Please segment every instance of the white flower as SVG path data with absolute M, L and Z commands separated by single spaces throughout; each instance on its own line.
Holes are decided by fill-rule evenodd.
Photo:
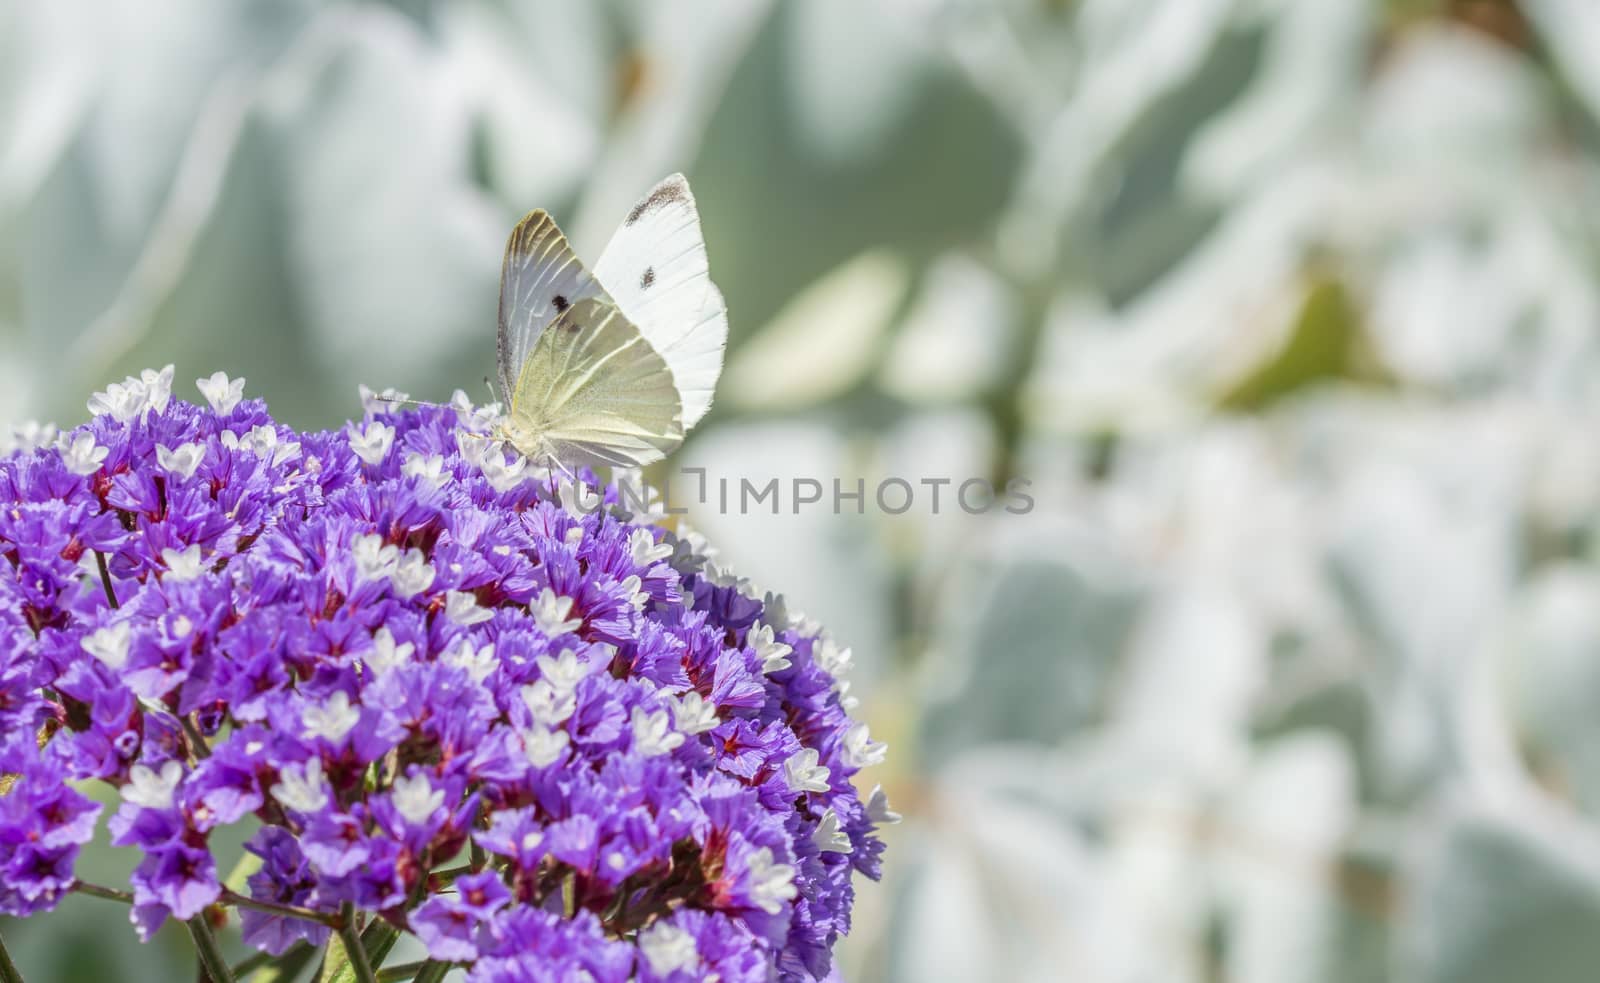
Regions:
M 388 577 L 396 568 L 399 558 L 399 549 L 391 544 L 387 544 L 382 536 L 375 534 L 365 534 L 356 537 L 352 543 L 352 555 L 354 560 L 357 583 L 379 580 Z
M 126 664 L 131 644 L 131 625 L 127 622 L 120 622 L 99 629 L 85 637 L 80 643 L 85 652 L 96 658 L 112 670 L 119 670 Z
M 347 693 L 341 690 L 333 692 L 326 702 L 319 706 L 315 705 L 309 706 L 301 712 L 305 738 L 321 737 L 330 742 L 338 742 L 360 722 L 360 709 L 352 705 Z
M 476 596 L 469 592 L 451 590 L 446 592 L 446 618 L 462 626 L 472 626 L 492 619 L 493 614 L 492 610 L 480 607 Z
M 813 831 L 812 842 L 819 851 L 846 854 L 853 853 L 853 845 L 847 833 L 842 829 L 838 815 L 833 808 L 829 806 L 820 818 L 817 828 Z
M 679 971 L 693 972 L 698 965 L 698 954 L 694 937 L 687 931 L 667 921 L 659 920 L 638 934 L 638 945 L 653 973 L 664 977 Z
M 175 448 L 170 449 L 163 445 L 157 445 L 157 461 L 162 468 L 185 479 L 192 477 L 204 459 L 205 450 L 202 445 L 195 443 L 184 443 Z
M 109 385 L 105 391 L 92 394 L 86 405 L 90 413 L 97 416 L 109 414 L 120 422 L 128 422 L 141 416 L 149 407 L 149 387 L 139 380 L 130 376 L 122 382 Z
M 657 542 L 651 530 L 640 528 L 633 531 L 629 538 L 630 551 L 633 562 L 639 567 L 647 567 L 656 562 L 667 559 L 673 552 L 673 545 L 663 542 Z
M 374 633 L 372 650 L 365 656 L 365 662 L 376 674 L 381 675 L 409 661 L 414 653 L 416 647 L 410 642 L 397 644 L 392 634 L 386 626 Z
M 396 594 L 403 598 L 409 598 L 425 590 L 431 586 L 436 576 L 436 571 L 428 562 L 424 553 L 419 549 L 414 548 L 407 551 L 400 559 L 398 564 L 390 574 L 391 583 Z
M 792 652 L 792 646 L 775 640 L 775 634 L 771 625 L 761 624 L 749 632 L 747 642 L 754 648 L 758 658 L 762 660 L 762 673 L 771 673 L 788 668 L 792 663 L 788 657 Z
M 527 476 L 528 462 L 524 456 L 518 454 L 508 458 L 504 454 L 500 445 L 484 451 L 479 463 L 482 472 L 497 492 L 505 492 L 522 483 Z
M 441 657 L 442 663 L 464 669 L 473 683 L 482 683 L 494 670 L 498 664 L 495 657 L 495 645 L 491 643 L 480 648 L 475 648 L 469 639 L 463 639 Z
M 853 650 L 847 647 L 841 648 L 831 638 L 823 639 L 813 647 L 815 663 L 836 680 L 840 680 L 850 671 L 853 661 Z
M 620 585 L 628 595 L 630 604 L 636 611 L 643 611 L 651 599 L 649 592 L 642 589 L 642 582 L 637 575 L 629 575 Z
M 207 378 L 196 380 L 196 386 L 213 411 L 220 415 L 229 414 L 242 400 L 246 378 L 230 379 L 225 372 L 217 371 Z
M 903 817 L 898 813 L 893 811 L 890 807 L 887 796 L 880 784 L 873 788 L 869 798 L 866 809 L 869 820 L 876 825 L 891 825 L 899 823 Z
M 396 778 L 393 785 L 392 802 L 396 810 L 411 825 L 421 825 L 427 822 L 444 803 L 444 792 L 433 788 L 426 773 L 418 772 L 412 778 L 402 777 Z
M 378 421 L 372 421 L 361 427 L 352 424 L 349 429 L 349 447 L 366 464 L 375 466 L 382 462 L 389 452 L 393 444 L 396 432 L 394 428 Z
M 563 537 L 563 541 L 569 549 L 576 551 L 582 543 L 584 535 L 584 530 L 582 526 L 575 525 L 566 531 Z
M 521 733 L 527 759 L 534 767 L 543 768 L 556 762 L 570 742 L 570 736 L 565 730 L 536 727 Z
M 538 655 L 535 660 L 541 675 L 556 691 L 569 693 L 575 690 L 579 683 L 590 674 L 592 667 L 586 660 L 580 659 L 572 649 L 563 649 L 558 656 Z
M 291 765 L 281 769 L 279 782 L 271 787 L 270 792 L 281 805 L 290 810 L 305 813 L 314 812 L 324 807 L 329 801 L 329 788 L 323 774 L 321 758 L 308 759 L 302 766 Z
M 148 369 L 142 370 L 140 380 L 146 390 L 147 406 L 158 413 L 163 412 L 169 403 L 175 371 L 174 365 L 168 364 L 159 372 Z
M 183 766 L 178 760 L 170 759 L 162 764 L 159 773 L 142 764 L 135 764 L 130 771 L 129 782 L 119 791 L 123 801 L 136 806 L 153 809 L 169 809 L 173 807 L 176 789 L 183 776 Z
M 534 721 L 547 727 L 555 727 L 569 719 L 576 710 L 576 698 L 571 690 L 559 691 L 546 680 L 540 679 L 521 688 L 520 694 Z
M 51 423 L 41 423 L 35 420 L 24 420 L 11 426 L 9 439 L 0 440 L 0 455 L 16 451 L 31 451 L 51 445 L 57 439 L 57 427 Z
M 819 753 L 813 748 L 803 748 L 785 760 L 784 771 L 786 782 L 792 792 L 825 792 L 829 790 L 830 770 L 825 766 L 818 765 Z
M 881 742 L 875 742 L 871 740 L 867 723 L 856 723 L 846 733 L 844 742 L 843 757 L 845 763 L 852 768 L 863 768 L 882 763 L 886 759 L 887 745 Z
M 635 706 L 632 710 L 631 719 L 634 751 L 647 757 L 651 757 L 669 753 L 684 743 L 684 735 L 671 729 L 671 721 L 667 711 L 645 712 L 642 707 Z
M 200 544 L 192 544 L 180 551 L 165 547 L 161 551 L 161 557 L 168 569 L 165 579 L 180 582 L 192 580 L 200 576 L 203 571 L 202 553 Z
M 89 475 L 98 470 L 109 454 L 109 449 L 97 445 L 92 434 L 84 432 L 76 435 L 69 444 L 65 444 L 61 449 L 64 463 L 70 472 L 79 475 Z
M 464 430 L 457 430 L 454 435 L 459 456 L 468 463 L 480 468 L 484 457 L 493 449 L 498 448 L 500 443 L 483 435 Z
M 402 476 L 420 479 L 437 487 L 444 482 L 444 458 L 440 455 L 425 455 L 415 452 L 407 453 L 402 468 Z
M 750 855 L 747 862 L 749 880 L 748 893 L 754 903 L 769 914 L 776 915 L 782 910 L 783 903 L 796 897 L 798 892 L 793 882 L 796 870 L 790 865 L 775 863 L 771 849 L 762 846 Z
M 580 519 L 599 510 L 604 502 L 601 495 L 584 483 L 565 480 L 558 485 L 557 492 L 559 502 L 568 515 L 576 519 Z
M 705 699 L 696 691 L 691 690 L 678 697 L 668 699 L 678 729 L 684 733 L 691 735 L 703 733 L 714 729 L 721 723 L 714 703 Z
M 568 619 L 574 603 L 572 598 L 555 594 L 551 588 L 545 586 L 531 608 L 531 612 L 540 631 L 552 638 L 575 631 L 582 625 L 582 619 Z

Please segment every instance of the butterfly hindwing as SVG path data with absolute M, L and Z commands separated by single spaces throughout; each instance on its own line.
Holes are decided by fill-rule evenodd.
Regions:
M 683 406 L 682 423 L 685 430 L 693 426 L 709 408 L 721 369 L 728 328 L 722 297 L 710 279 L 706 251 L 694 198 L 683 175 L 675 174 L 658 183 L 630 211 L 595 265 L 594 277 L 663 358 L 676 380 Z
M 566 309 L 582 300 L 604 296 L 604 292 L 572 251 L 564 235 L 549 214 L 541 209 L 529 213 L 517 224 L 508 240 L 503 264 L 498 322 L 498 365 L 504 397 L 513 393 L 524 362 L 546 327 Z
M 681 403 L 673 376 L 664 359 L 630 320 L 605 299 L 590 297 L 572 303 L 537 336 L 512 389 L 511 411 L 504 428 L 507 437 L 523 452 L 535 456 L 549 455 L 567 465 L 639 467 L 661 459 L 683 440 Z

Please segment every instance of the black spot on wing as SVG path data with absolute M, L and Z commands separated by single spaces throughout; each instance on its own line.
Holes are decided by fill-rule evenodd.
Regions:
M 655 281 L 655 275 L 653 267 L 647 267 L 641 276 L 640 285 L 640 289 L 647 289 L 651 287 Z
M 569 301 L 563 294 L 557 294 L 552 297 L 552 302 L 558 314 L 567 310 L 570 305 Z
M 671 202 L 686 200 L 687 194 L 685 185 L 680 181 L 674 182 L 660 186 L 653 190 L 649 196 L 637 204 L 630 212 L 624 222 L 630 227 L 645 215 Z

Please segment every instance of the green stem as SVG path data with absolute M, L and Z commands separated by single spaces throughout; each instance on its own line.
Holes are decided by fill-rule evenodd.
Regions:
M 234 983 L 234 977 L 206 918 L 206 912 L 202 910 L 199 914 L 190 919 L 187 924 L 202 966 L 211 983 Z
M 346 902 L 341 908 L 340 914 L 341 922 L 339 933 L 347 954 L 349 965 L 358 983 L 378 983 L 366 949 L 357 926 L 353 904 Z
M 4 945 L 3 940 L 0 940 L 0 983 L 24 983 L 22 976 L 10 956 Z
M 111 608 L 116 609 L 119 605 L 113 589 L 107 563 L 104 554 L 97 550 L 95 555 L 99 572 L 107 599 Z
M 451 968 L 452 964 L 435 960 L 429 960 L 421 967 L 412 979 L 412 983 L 441 983 Z
M 381 969 L 377 973 L 378 983 L 401 983 L 412 980 L 428 964 L 423 961 L 418 961 Z
M 223 890 L 220 900 L 221 903 L 241 908 L 247 908 L 271 914 L 314 922 L 333 927 L 339 926 L 339 916 L 301 907 L 257 900 L 230 890 Z
M 129 892 L 110 888 L 78 880 L 74 882 L 72 888 L 73 892 L 126 904 L 133 904 L 133 895 Z

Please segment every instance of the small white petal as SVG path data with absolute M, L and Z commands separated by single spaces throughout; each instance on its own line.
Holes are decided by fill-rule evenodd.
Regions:
M 113 670 L 121 669 L 125 665 L 128 658 L 131 642 L 131 625 L 127 622 L 120 622 L 99 629 L 85 637 L 80 644 L 85 651 Z
M 387 627 L 378 629 L 373 638 L 373 648 L 365 657 L 365 662 L 376 674 L 381 675 L 410 661 L 415 649 L 414 643 L 408 642 L 398 644 Z
M 203 571 L 202 551 L 199 544 L 192 544 L 181 551 L 165 547 L 161 551 L 161 557 L 168 569 L 165 579 L 178 582 L 192 580 L 200 576 Z
M 788 668 L 792 663 L 789 657 L 793 650 L 791 645 L 776 641 L 773 628 L 769 625 L 762 624 L 755 627 L 748 635 L 748 642 L 755 650 L 757 657 L 762 660 L 762 673 L 771 673 Z
M 243 391 L 246 381 L 243 377 L 231 380 L 224 372 L 218 371 L 207 378 L 196 380 L 196 386 L 213 411 L 220 415 L 230 414 L 243 398 Z
M 534 721 L 548 728 L 554 728 L 569 719 L 576 710 L 576 698 L 572 690 L 557 690 L 548 680 L 540 679 L 521 688 L 520 694 Z
M 157 445 L 157 463 L 164 469 L 185 479 L 191 478 L 204 460 L 205 450 L 202 445 L 195 443 L 184 443 L 175 448 L 170 449 L 163 445 Z
M 631 721 L 634 751 L 649 758 L 669 753 L 684 743 L 685 735 L 671 729 L 671 721 L 667 711 L 645 712 L 642 707 L 635 706 L 632 710 Z
M 847 833 L 842 829 L 838 815 L 833 808 L 829 807 L 820 818 L 817 828 L 813 831 L 812 842 L 819 851 L 846 854 L 853 853 L 853 845 Z
M 109 455 L 109 449 L 97 445 L 92 434 L 84 432 L 73 437 L 71 441 L 62 448 L 63 460 L 68 470 L 77 475 L 89 475 L 99 470 L 101 465 Z
M 333 693 L 324 704 L 307 707 L 301 712 L 304 734 L 307 738 L 321 737 L 330 742 L 338 742 L 360 722 L 360 710 L 352 705 L 348 694 L 341 690 Z
M 420 826 L 427 822 L 444 803 L 444 792 L 433 788 L 427 774 L 419 771 L 414 777 L 397 777 L 393 783 L 392 802 L 395 808 L 408 823 Z
M 890 808 L 887 796 L 881 785 L 877 785 L 872 790 L 866 807 L 869 820 L 875 825 L 892 825 L 901 822 L 902 816 Z
M 882 763 L 886 759 L 887 745 L 881 742 L 875 742 L 871 739 L 868 727 L 865 723 L 857 723 L 846 732 L 842 757 L 846 765 L 853 768 L 863 768 Z
M 403 598 L 408 598 L 428 589 L 436 579 L 436 572 L 420 549 L 413 548 L 406 552 L 390 575 L 392 586 L 396 594 Z
M 714 703 L 702 697 L 700 693 L 691 690 L 678 697 L 668 699 L 678 729 L 686 734 L 693 735 L 707 732 L 716 728 L 721 723 Z
M 376 466 L 384 460 L 393 445 L 396 432 L 394 428 L 378 421 L 371 421 L 360 427 L 352 424 L 349 429 L 349 445 L 353 453 L 368 465 Z
M 819 753 L 813 748 L 803 748 L 785 760 L 784 767 L 785 779 L 790 790 L 794 792 L 825 792 L 829 790 L 830 770 L 825 766 L 818 765 Z
M 479 624 L 492 619 L 493 611 L 480 606 L 476 596 L 469 592 L 451 590 L 446 592 L 446 618 L 460 625 L 469 626 Z
M 638 945 L 653 973 L 663 977 L 679 971 L 692 972 L 698 967 L 699 959 L 695 939 L 689 932 L 663 920 L 659 920 L 638 934 Z
M 582 620 L 568 618 L 574 603 L 572 598 L 558 595 L 549 587 L 545 587 L 530 609 L 540 631 L 550 638 L 576 631 L 582 624 Z
M 280 781 L 271 787 L 269 791 L 280 804 L 291 810 L 306 813 L 314 812 L 326 806 L 329 800 L 329 787 L 324 777 L 320 758 L 311 758 L 302 765 L 288 765 L 280 771 Z
M 120 794 L 123 801 L 143 808 L 160 809 L 173 808 L 176 789 L 183 777 L 183 766 L 178 760 L 168 760 L 162 764 L 159 773 L 143 764 L 135 764 L 130 770 L 129 783 L 121 788 Z
M 570 736 L 565 730 L 536 727 L 521 733 L 527 760 L 535 767 L 542 768 L 547 767 L 559 760 L 570 741 Z
M 748 861 L 750 898 L 768 914 L 777 915 L 782 909 L 783 903 L 794 899 L 798 893 L 794 882 L 795 871 L 792 866 L 775 863 L 771 849 L 762 847 L 752 853 Z

